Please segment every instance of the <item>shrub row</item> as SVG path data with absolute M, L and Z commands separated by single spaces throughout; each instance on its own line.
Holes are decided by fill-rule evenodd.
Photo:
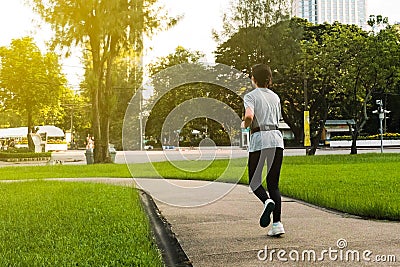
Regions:
M 40 153 L 26 152 L 20 153 L 22 152 L 0 152 L 0 160 L 9 159 L 20 159 L 27 158 L 31 159 L 46 158 L 50 158 L 51 156 L 51 152 L 44 152 Z
M 386 140 L 400 140 L 400 134 L 398 133 L 385 133 L 384 135 L 383 133 L 383 138 Z M 380 140 L 380 134 L 376 134 L 377 135 L 362 136 L 360 136 L 356 139 L 359 140 Z M 334 137 L 333 137 L 329 140 L 352 140 L 352 137 L 350 136 L 336 136 Z

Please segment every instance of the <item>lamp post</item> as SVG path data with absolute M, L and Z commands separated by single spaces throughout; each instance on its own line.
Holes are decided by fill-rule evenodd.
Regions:
M 372 112 L 375 114 L 378 114 L 379 119 L 380 123 L 379 134 L 380 132 L 381 148 L 381 153 L 383 153 L 383 120 L 386 119 L 386 114 L 390 113 L 390 111 L 385 110 L 383 107 L 383 101 L 381 100 L 376 100 L 376 104 L 378 105 L 378 109 Z
M 143 151 L 143 145 L 144 141 L 143 134 L 143 113 L 142 109 L 143 93 L 141 89 L 138 90 L 140 90 L 139 106 L 139 118 L 140 136 L 140 151 Z

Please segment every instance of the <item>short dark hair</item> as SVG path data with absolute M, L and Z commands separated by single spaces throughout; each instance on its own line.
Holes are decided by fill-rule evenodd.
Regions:
M 271 69 L 268 65 L 264 64 L 257 64 L 253 66 L 251 70 L 251 74 L 254 78 L 254 79 L 258 86 L 263 87 L 267 87 L 271 86 L 272 80 L 272 73 Z

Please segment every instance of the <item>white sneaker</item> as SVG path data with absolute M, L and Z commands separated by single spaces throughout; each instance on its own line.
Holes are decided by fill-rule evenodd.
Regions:
M 260 226 L 262 227 L 266 227 L 270 224 L 271 218 L 271 214 L 273 211 L 275 207 L 275 204 L 273 200 L 272 199 L 268 199 L 265 203 L 264 205 L 264 209 L 262 214 L 260 218 Z
M 282 223 L 281 222 L 277 222 L 272 224 L 272 228 L 268 231 L 268 236 L 272 236 L 277 237 L 283 234 L 285 234 L 285 231 Z

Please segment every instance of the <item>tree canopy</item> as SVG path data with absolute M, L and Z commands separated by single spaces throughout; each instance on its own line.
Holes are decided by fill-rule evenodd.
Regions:
M 146 137 L 158 143 L 164 143 L 167 145 L 177 145 L 176 136 L 179 132 L 180 146 L 191 146 L 196 145 L 203 139 L 207 137 L 212 139 L 218 145 L 227 145 L 231 144 L 230 136 L 227 135 L 233 131 L 229 127 L 230 123 L 227 119 L 228 116 L 220 115 L 227 111 L 222 109 L 232 108 L 239 118 L 243 112 L 243 108 L 239 96 L 230 90 L 221 85 L 215 83 L 216 80 L 225 81 L 228 85 L 231 80 L 240 79 L 233 74 L 227 73 L 226 69 L 215 66 L 202 65 L 199 61 L 203 55 L 198 51 L 191 51 L 181 47 L 177 47 L 175 52 L 159 59 L 150 66 L 150 72 L 155 77 L 152 79 L 153 93 L 153 97 L 147 101 L 148 104 L 146 109 L 150 109 L 145 131 Z M 174 113 L 179 107 L 184 108 L 188 108 L 180 118 L 186 123 L 180 126 L 174 125 L 175 128 L 168 129 L 170 123 L 166 122 L 167 117 Z M 177 84 L 178 86 L 166 91 L 170 84 Z M 198 81 L 187 83 L 188 79 Z M 195 78 L 199 73 L 201 77 Z M 190 79 L 185 75 L 191 75 Z M 199 133 L 193 135 L 193 131 Z M 161 129 L 168 128 L 163 132 Z M 168 69 L 172 71 L 164 71 Z
M 26 116 L 28 129 L 32 130 L 32 127 L 39 122 L 40 113 L 45 109 L 53 108 L 58 106 L 60 97 L 65 89 L 66 79 L 61 71 L 61 67 L 58 61 L 58 56 L 52 52 L 43 55 L 31 37 L 26 37 L 21 39 L 16 39 L 12 41 L 10 46 L 0 48 L 1 67 L 0 70 L 0 97 L 2 105 L 7 109 L 15 111 Z
M 294 18 L 288 21 L 282 21 L 272 26 L 241 28 L 227 40 L 220 44 L 216 52 L 218 62 L 234 66 L 239 69 L 248 70 L 253 64 L 261 62 L 271 65 L 274 72 L 273 89 L 281 96 L 284 118 L 293 131 L 299 143 L 303 137 L 303 110 L 309 110 L 311 115 L 311 126 L 314 149 L 318 145 L 326 119 L 353 119 L 357 122 L 354 131 L 354 139 L 359 135 L 369 117 L 373 95 L 379 92 L 394 92 L 399 85 L 399 36 L 393 28 L 389 27 L 377 33 L 367 32 L 356 26 L 337 23 L 314 25 L 302 19 Z
M 110 139 L 109 134 L 113 94 L 113 68 L 116 58 L 129 51 L 140 57 L 143 47 L 143 34 L 151 35 L 156 30 L 174 24 L 176 20 L 168 17 L 162 8 L 156 7 L 157 0 L 139 0 L 135 1 L 125 0 L 110 1 L 98 0 L 79 0 L 75 1 L 63 0 L 30 0 L 34 9 L 45 21 L 51 25 L 55 33 L 53 45 L 67 48 L 76 45 L 81 45 L 85 50 L 86 57 L 91 63 L 89 67 L 90 72 L 87 76 L 87 84 L 90 94 L 92 113 L 92 129 L 95 140 L 95 146 L 94 155 L 96 163 L 107 162 L 111 160 L 108 149 Z

